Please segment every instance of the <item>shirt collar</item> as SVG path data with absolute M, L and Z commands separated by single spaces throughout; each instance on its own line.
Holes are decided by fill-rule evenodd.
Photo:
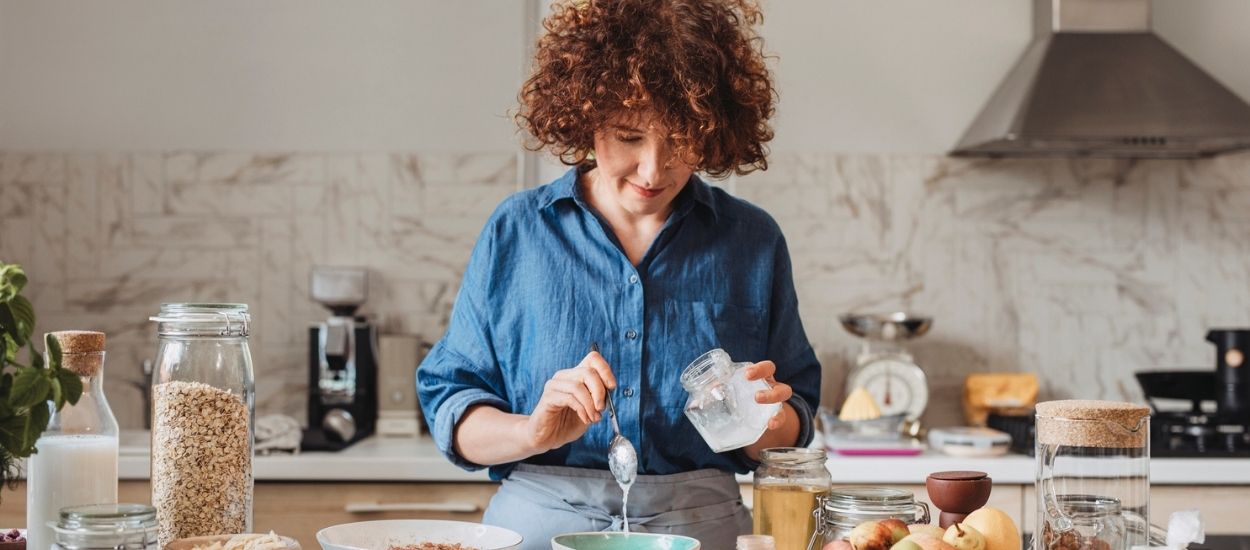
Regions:
M 708 185 L 696 175 L 692 174 L 691 180 L 679 194 L 676 198 L 674 213 L 680 216 L 686 215 L 695 205 L 701 205 L 711 214 L 714 220 L 719 217 L 717 206 Z M 540 204 L 540 209 L 546 209 L 558 202 L 569 200 L 574 202 L 583 208 L 588 208 L 588 204 L 584 200 L 577 185 L 577 181 L 581 171 L 578 167 L 572 167 L 548 186 L 548 192 L 546 198 Z

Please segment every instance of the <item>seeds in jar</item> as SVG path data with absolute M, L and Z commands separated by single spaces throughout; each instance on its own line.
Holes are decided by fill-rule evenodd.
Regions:
M 247 532 L 252 506 L 252 455 L 247 404 L 239 396 L 204 383 L 176 381 L 156 385 L 154 389 L 154 420 L 152 450 L 152 480 L 153 504 L 157 508 L 158 536 L 162 547 L 177 538 Z

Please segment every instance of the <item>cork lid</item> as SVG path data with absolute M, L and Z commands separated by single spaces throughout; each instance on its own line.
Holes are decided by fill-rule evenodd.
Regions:
M 49 333 L 56 340 L 62 349 L 62 367 L 67 369 L 81 376 L 94 376 L 102 369 L 106 338 L 104 332 L 69 330 Z
M 1133 403 L 1090 400 L 1058 400 L 1036 404 L 1037 438 L 1044 444 L 1056 444 L 1106 448 L 1138 448 L 1145 447 L 1149 426 L 1150 407 Z

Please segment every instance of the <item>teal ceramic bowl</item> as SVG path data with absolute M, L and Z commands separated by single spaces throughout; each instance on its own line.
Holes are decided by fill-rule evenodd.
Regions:
M 552 539 L 552 550 L 700 550 L 700 542 L 696 539 L 674 535 L 610 532 L 599 532 L 595 533 L 574 533 L 559 535 Z

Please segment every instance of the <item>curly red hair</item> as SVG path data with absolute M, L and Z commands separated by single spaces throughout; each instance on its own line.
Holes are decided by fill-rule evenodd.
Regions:
M 553 13 L 544 20 L 545 33 L 538 41 L 533 72 L 519 92 L 520 109 L 515 120 L 536 139 L 533 149 L 549 149 L 568 165 L 590 164 L 595 134 L 615 118 L 649 111 L 668 131 L 676 154 L 715 178 L 767 168 L 766 143 L 774 137 L 769 121 L 775 110 L 776 92 L 762 50 L 762 41 L 752 27 L 763 20 L 757 4 L 751 0 L 566 0 L 554 6 Z

